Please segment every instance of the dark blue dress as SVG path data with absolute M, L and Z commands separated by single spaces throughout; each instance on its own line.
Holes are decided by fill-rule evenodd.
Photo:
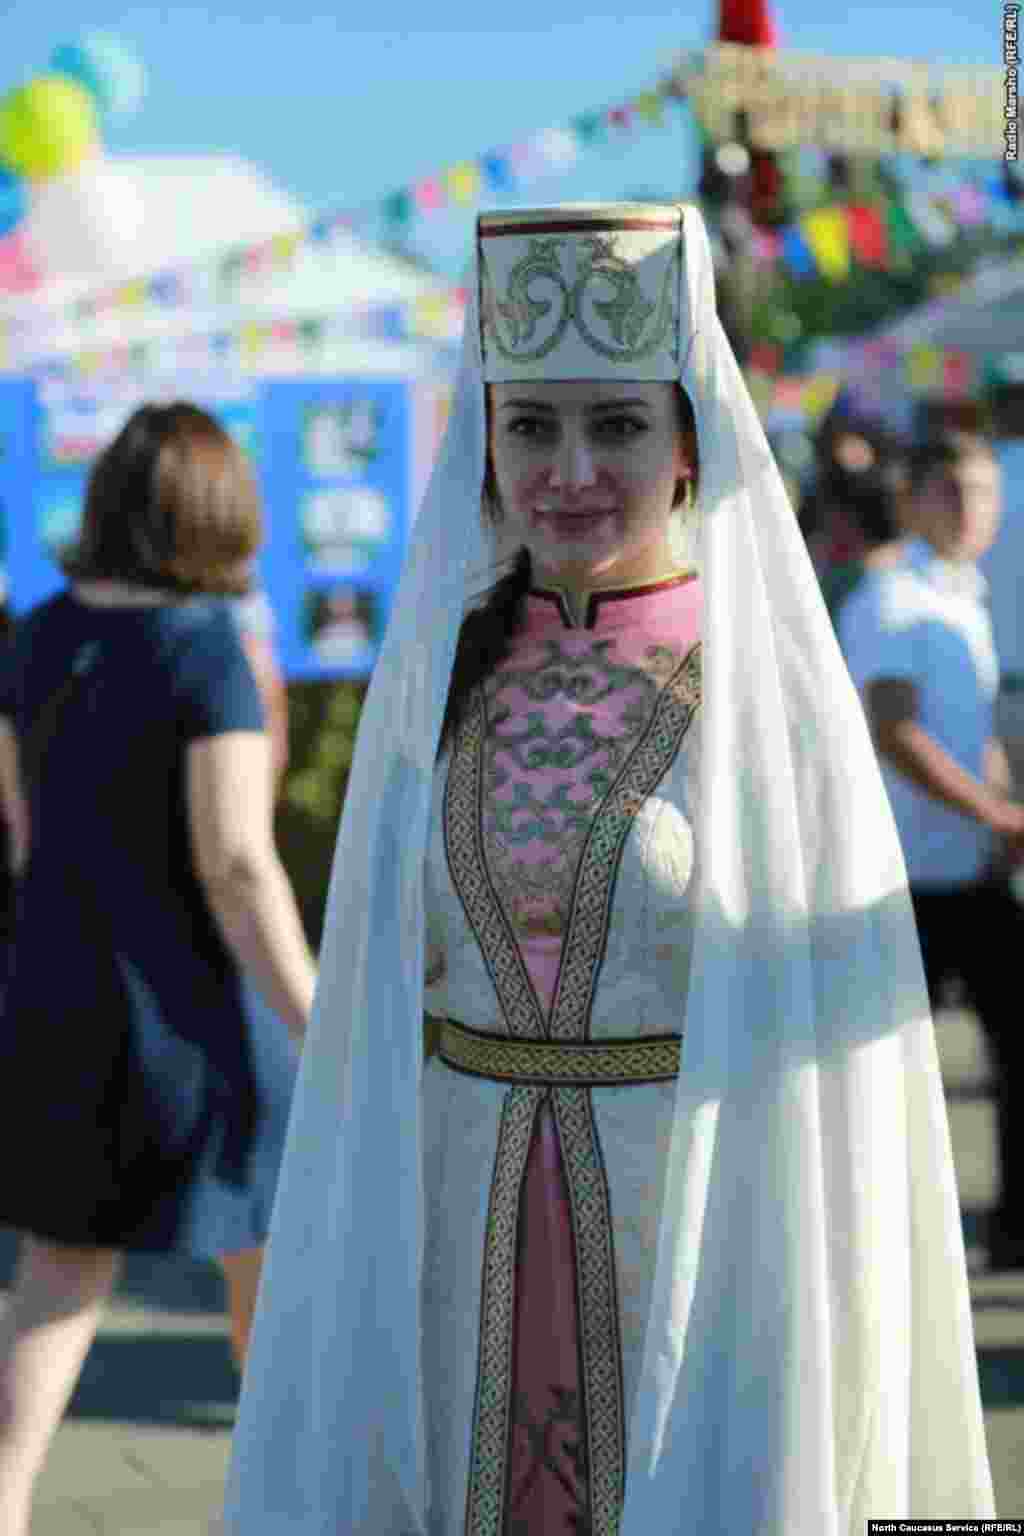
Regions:
M 0 713 L 13 719 L 20 742 L 47 702 L 75 670 L 81 679 L 63 705 L 30 792 L 31 855 L 18 894 L 11 965 L 0 1024 L 0 1223 L 63 1242 L 206 1258 L 258 1244 L 266 1238 L 295 1074 L 296 1052 L 284 1026 L 245 981 L 224 943 L 193 869 L 186 798 L 186 752 L 190 742 L 230 731 L 264 729 L 261 701 L 226 600 L 203 598 L 159 607 L 96 608 L 64 591 L 24 616 L 0 678 Z

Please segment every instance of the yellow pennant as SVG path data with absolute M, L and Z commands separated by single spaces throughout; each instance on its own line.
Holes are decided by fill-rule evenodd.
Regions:
M 906 361 L 906 374 L 908 386 L 915 391 L 926 391 L 937 385 L 941 380 L 942 364 L 942 355 L 938 348 L 920 345 L 909 350 Z
M 282 266 L 289 266 L 293 260 L 299 245 L 301 237 L 298 233 L 289 233 L 276 236 L 271 241 L 272 254 L 275 264 Z
M 660 125 L 663 119 L 664 105 L 664 98 L 657 92 L 643 92 L 631 103 L 637 115 L 646 122 L 655 125 Z
M 800 219 L 799 224 L 821 272 L 831 281 L 842 281 L 849 277 L 850 265 L 848 226 L 844 212 L 837 208 L 823 208 L 807 214 Z
M 480 173 L 473 162 L 462 162 L 449 169 L 445 174 L 445 181 L 450 199 L 455 205 L 466 206 L 474 203 L 479 195 L 481 183 Z
M 813 425 L 822 417 L 832 404 L 840 388 L 840 377 L 836 374 L 821 374 L 811 378 L 803 389 L 803 409 Z

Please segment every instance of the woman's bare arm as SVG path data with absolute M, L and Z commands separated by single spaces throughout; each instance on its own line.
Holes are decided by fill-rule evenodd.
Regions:
M 28 860 L 30 845 L 30 822 L 28 804 L 22 787 L 18 743 L 13 721 L 0 715 L 0 810 L 8 830 L 11 870 L 15 877 L 20 877 Z

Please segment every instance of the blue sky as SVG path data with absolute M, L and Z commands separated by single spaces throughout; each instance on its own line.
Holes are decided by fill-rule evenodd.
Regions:
M 686 6 L 667 0 L 639 0 L 636 9 L 617 0 L 587 0 L 586 10 L 568 0 L 516 0 L 515 7 L 458 0 L 383 0 L 334 14 L 292 1 L 289 15 L 274 14 L 256 0 L 235 0 L 230 9 L 185 4 L 155 5 L 22 0 L 0 18 L 0 93 L 44 70 L 53 47 L 90 27 L 114 32 L 136 49 L 150 72 L 147 96 L 136 116 L 110 124 L 105 143 L 112 154 L 238 153 L 259 166 L 311 211 L 374 203 L 418 177 L 564 122 L 577 113 L 624 100 L 655 81 L 674 52 L 706 42 L 717 22 L 717 0 Z M 805 51 L 937 58 L 951 63 L 999 65 L 1001 57 L 1001 5 L 994 0 L 861 0 L 849 9 L 823 0 L 780 0 L 776 7 L 785 45 Z M 532 189 L 535 201 L 618 197 L 644 192 L 674 197 L 692 194 L 695 160 L 685 117 L 672 115 L 672 127 L 639 133 L 626 146 L 589 153 L 571 174 Z M 424 247 L 446 266 L 461 240 L 459 220 L 436 214 Z

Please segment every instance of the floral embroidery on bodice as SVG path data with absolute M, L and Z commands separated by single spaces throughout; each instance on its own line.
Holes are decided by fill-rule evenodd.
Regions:
M 567 932 L 581 856 L 604 798 L 652 721 L 661 690 L 699 640 L 701 588 L 690 572 L 644 586 L 590 593 L 579 624 L 563 592 L 537 588 L 528 595 L 525 628 L 515 639 L 511 655 L 484 683 L 488 728 L 485 742 L 482 820 L 484 853 L 492 885 L 520 942 L 561 941 Z

